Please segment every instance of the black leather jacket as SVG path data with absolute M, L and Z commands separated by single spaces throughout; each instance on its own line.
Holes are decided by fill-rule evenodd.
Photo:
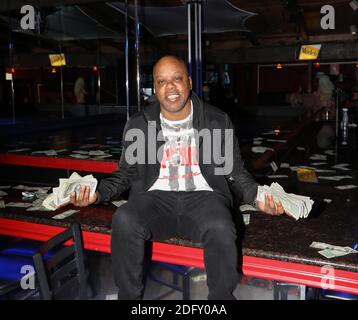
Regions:
M 139 192 L 145 192 L 150 188 L 159 176 L 160 166 L 159 160 L 152 164 L 148 164 L 148 151 L 156 153 L 164 141 L 157 141 L 148 148 L 148 128 L 157 134 L 161 132 L 160 115 L 160 107 L 158 102 L 145 108 L 131 117 L 127 122 L 123 134 L 123 149 L 118 169 L 112 173 L 110 177 L 101 180 L 97 189 L 98 198 L 97 203 L 109 201 L 129 189 L 129 199 L 133 195 Z M 213 190 L 225 196 L 232 202 L 232 195 L 231 191 L 241 200 L 245 203 L 253 205 L 256 198 L 258 185 L 253 179 L 249 172 L 245 168 L 241 156 L 238 142 L 234 133 L 233 146 L 233 162 L 232 171 L 222 175 L 215 175 L 213 170 L 221 166 L 216 164 L 211 154 L 212 160 L 210 164 L 205 164 L 203 160 L 203 139 L 199 135 L 199 165 L 203 176 Z M 203 102 L 196 94 L 192 92 L 191 97 L 193 105 L 193 126 L 199 133 L 201 129 L 206 128 L 212 132 L 215 129 L 235 129 L 227 114 L 217 108 Z M 133 128 L 141 129 L 145 137 L 145 163 L 132 165 L 128 163 L 124 156 L 126 150 L 133 141 L 125 141 L 124 137 L 127 131 Z M 225 145 L 223 135 L 222 140 L 222 149 Z M 158 158 L 161 159 L 160 153 Z

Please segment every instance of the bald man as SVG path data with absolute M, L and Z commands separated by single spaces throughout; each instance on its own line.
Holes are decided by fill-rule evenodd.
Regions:
M 125 127 L 123 135 L 123 149 L 118 169 L 108 178 L 102 180 L 93 196 L 89 198 L 89 188 L 83 187 L 78 195 L 72 193 L 71 202 L 76 206 L 86 206 L 93 203 L 108 202 L 129 189 L 128 202 L 118 208 L 113 217 L 111 245 L 113 268 L 116 283 L 119 289 L 118 299 L 141 299 L 143 292 L 142 278 L 145 240 L 162 240 L 181 235 L 202 243 L 204 250 L 204 258 L 210 299 L 234 299 L 233 292 L 238 282 L 236 236 L 236 232 L 231 213 L 233 199 L 231 191 L 245 203 L 257 206 L 262 211 L 272 215 L 279 215 L 285 212 L 281 203 L 275 203 L 271 195 L 266 195 L 265 203 L 256 201 L 258 185 L 244 167 L 237 140 L 233 134 L 234 128 L 228 116 L 219 109 L 205 103 L 192 91 L 192 83 L 184 61 L 174 56 L 164 56 L 153 67 L 153 77 L 155 92 L 158 101 L 131 117 Z M 231 157 L 225 160 L 232 165 L 226 167 L 222 162 L 218 163 L 217 153 L 232 148 Z M 212 139 L 214 130 L 221 133 L 220 139 Z M 153 132 L 157 135 L 157 139 L 152 139 Z M 156 159 L 149 155 L 155 153 Z M 213 144 L 207 144 L 208 138 Z

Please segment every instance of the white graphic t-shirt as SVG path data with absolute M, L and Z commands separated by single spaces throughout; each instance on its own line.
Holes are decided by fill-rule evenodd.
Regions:
M 161 113 L 160 116 L 162 131 L 165 141 L 161 163 L 159 177 L 148 191 L 154 190 L 173 191 L 213 191 L 201 173 L 198 160 L 196 144 L 193 126 L 193 107 L 191 102 L 191 113 L 187 118 L 179 121 L 172 121 L 165 119 Z

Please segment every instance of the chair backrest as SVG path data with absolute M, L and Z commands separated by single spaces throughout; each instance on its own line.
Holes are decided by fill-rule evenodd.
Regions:
M 73 224 L 70 229 L 64 231 L 50 239 L 42 245 L 38 253 L 34 254 L 33 257 L 36 275 L 40 291 L 41 298 L 45 300 L 60 299 L 68 299 L 69 295 L 76 294 L 81 299 L 87 299 L 87 278 L 85 269 L 83 247 L 82 233 L 79 224 Z M 55 254 L 45 260 L 44 257 L 50 250 L 56 250 Z

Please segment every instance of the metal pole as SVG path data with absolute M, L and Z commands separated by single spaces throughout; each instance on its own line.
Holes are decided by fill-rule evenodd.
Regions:
M 63 86 L 63 77 L 62 62 L 60 65 L 60 73 L 61 91 L 61 116 L 63 120 L 64 118 L 64 103 Z M 61 7 L 61 13 L 60 17 L 61 21 L 61 24 L 62 38 L 64 34 L 64 28 L 63 15 L 63 11 L 62 11 L 64 7 Z M 60 54 L 62 54 L 62 47 L 61 42 L 60 40 L 59 46 L 60 50 Z
M 137 91 L 137 106 L 139 112 L 141 109 L 141 97 L 140 76 L 140 59 L 139 55 L 140 35 L 140 24 L 138 10 L 138 0 L 135 0 L 135 31 L 136 41 L 135 45 L 136 53 L 136 71 Z
M 64 119 L 64 103 L 63 86 L 63 76 L 62 63 L 60 66 L 60 78 L 61 94 L 61 118 Z M 62 54 L 62 48 L 60 43 L 60 54 Z
M 9 25 L 9 64 L 11 72 L 11 97 L 12 117 L 12 123 L 16 123 L 15 103 L 14 81 L 14 75 L 13 68 L 14 67 L 13 62 L 13 53 L 12 24 L 11 16 L 9 13 L 9 19 L 8 17 Z M 10 6 L 10 1 L 8 0 L 8 9 Z
M 199 69 L 198 48 L 199 37 L 198 36 L 198 5 L 197 1 L 194 5 L 194 20 L 195 40 L 195 84 L 196 92 L 199 96 Z
M 312 92 L 312 71 L 313 73 L 312 66 L 312 62 L 310 62 L 307 64 L 308 70 L 308 86 L 307 91 L 310 95 Z
M 191 32 L 191 3 L 189 2 L 187 2 L 187 11 L 188 29 L 188 58 L 189 74 L 191 77 L 193 76 L 192 71 L 192 57 Z
M 98 96 L 98 102 L 99 110 L 99 114 L 101 114 L 101 80 L 100 67 L 98 64 L 97 71 L 97 80 Z
M 118 84 L 119 86 L 118 80 L 119 66 L 117 62 L 116 65 L 116 71 L 115 76 L 116 96 L 116 103 L 115 101 L 117 108 L 119 104 L 119 95 Z
M 200 1 L 197 5 L 198 5 L 198 74 L 198 81 L 199 89 L 198 91 L 199 97 L 202 97 L 202 5 Z
M 257 68 L 257 96 L 260 92 L 260 65 L 258 65 Z
M 338 139 L 339 122 L 339 113 L 340 97 L 340 89 L 338 88 L 336 88 L 336 119 L 335 124 L 336 126 L 335 131 L 336 139 Z
M 98 111 L 100 115 L 101 113 L 101 84 L 100 65 L 100 40 L 99 42 L 100 37 L 98 23 L 97 21 L 97 38 L 98 42 L 97 49 L 97 85 L 98 103 Z M 86 108 L 88 108 L 88 105 L 86 105 Z
M 15 123 L 16 123 L 15 105 L 15 100 L 14 83 L 14 73 L 12 73 L 11 82 L 11 95 L 12 111 L 12 122 Z
M 126 0 L 125 3 L 125 66 L 126 86 L 126 102 L 127 116 L 127 120 L 129 119 L 130 113 L 130 107 L 129 88 L 129 44 L 128 25 L 128 0 Z

